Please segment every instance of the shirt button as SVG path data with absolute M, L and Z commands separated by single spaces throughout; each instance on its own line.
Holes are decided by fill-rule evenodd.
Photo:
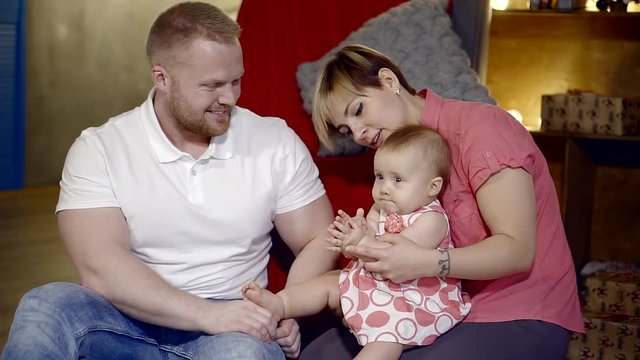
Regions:
M 492 153 L 488 151 L 485 153 L 486 157 L 491 157 L 492 155 Z
M 197 171 L 196 170 L 192 170 L 191 173 L 193 176 L 197 175 Z

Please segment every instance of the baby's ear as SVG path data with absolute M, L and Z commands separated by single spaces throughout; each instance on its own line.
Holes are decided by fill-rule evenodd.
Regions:
M 434 177 L 429 183 L 427 191 L 428 191 L 428 195 L 432 197 L 437 197 L 437 196 L 441 190 L 443 185 L 443 178 L 441 177 Z

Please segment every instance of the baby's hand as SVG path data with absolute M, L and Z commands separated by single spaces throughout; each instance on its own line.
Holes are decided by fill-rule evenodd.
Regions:
M 361 214 L 357 214 L 354 218 L 349 219 L 348 224 L 349 229 L 348 232 L 344 232 L 347 238 L 343 238 L 342 245 L 342 250 L 348 246 L 353 245 L 357 245 L 368 233 L 368 225 L 365 218 Z
M 347 213 L 340 209 L 339 211 L 338 209 L 338 214 L 335 218 L 335 221 L 342 223 L 347 223 L 351 217 Z
M 332 224 L 329 226 L 328 231 L 332 237 L 328 241 L 330 245 L 328 249 L 332 251 L 341 252 L 348 245 L 353 244 L 347 239 L 349 239 L 354 227 L 351 221 L 356 221 L 359 225 L 360 219 L 358 218 L 362 218 L 363 210 L 359 208 L 354 219 L 341 209 L 339 211 Z M 352 259 L 352 257 L 343 253 L 347 258 Z M 351 241 L 355 241 L 352 237 Z
M 343 245 L 343 241 L 337 238 L 332 236 L 326 240 L 328 244 L 328 245 L 327 249 L 334 252 L 342 252 Z
M 338 252 L 342 252 L 343 242 L 347 235 L 344 233 L 349 230 L 348 226 L 341 216 L 336 216 L 334 221 L 327 229 L 331 237 L 326 240 L 329 244 L 328 249 L 332 251 Z M 339 214 L 341 213 L 347 215 L 341 210 L 339 210 Z
M 370 224 L 368 222 L 364 215 L 364 211 L 361 207 L 357 211 L 356 215 L 349 220 L 350 227 L 353 229 L 357 227 L 362 229 L 365 234 L 374 237 L 376 234 L 377 229 Z

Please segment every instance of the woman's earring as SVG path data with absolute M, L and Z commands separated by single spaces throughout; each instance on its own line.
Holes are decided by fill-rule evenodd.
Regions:
M 398 88 L 395 90 L 395 94 L 399 96 L 400 94 L 400 88 Z

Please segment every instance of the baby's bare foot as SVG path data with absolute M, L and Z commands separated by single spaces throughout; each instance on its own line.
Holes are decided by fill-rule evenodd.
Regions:
M 272 312 L 277 321 L 278 321 L 284 317 L 284 304 L 282 298 L 268 290 L 260 287 L 259 285 L 252 281 L 245 284 L 242 290 L 243 294 L 248 300 Z

